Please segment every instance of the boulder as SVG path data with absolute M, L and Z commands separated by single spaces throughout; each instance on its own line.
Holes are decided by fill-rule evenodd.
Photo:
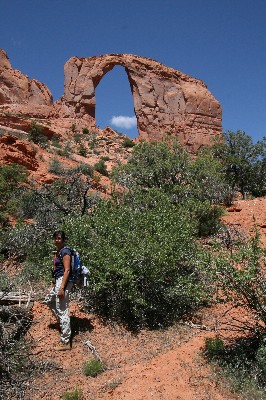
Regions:
M 7 134 L 0 138 L 0 165 L 5 165 L 15 163 L 23 166 L 32 171 L 37 171 L 39 164 L 36 158 L 36 151 L 32 149 L 32 145 L 26 142 L 21 140 L 14 136 Z

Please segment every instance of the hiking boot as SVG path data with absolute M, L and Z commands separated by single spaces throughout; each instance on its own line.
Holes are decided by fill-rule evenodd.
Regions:
M 60 343 L 60 344 L 53 349 L 56 351 L 62 351 L 71 350 L 70 342 L 65 343 L 61 342 Z

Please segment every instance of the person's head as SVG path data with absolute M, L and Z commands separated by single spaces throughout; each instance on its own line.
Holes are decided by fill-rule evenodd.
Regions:
M 64 245 L 65 239 L 66 241 L 66 236 L 64 231 L 60 230 L 59 231 L 55 231 L 53 234 L 53 238 L 55 245 L 59 248 L 63 247 Z

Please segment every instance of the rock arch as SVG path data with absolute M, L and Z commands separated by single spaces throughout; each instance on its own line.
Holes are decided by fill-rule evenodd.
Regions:
M 196 151 L 202 144 L 209 144 L 212 136 L 220 135 L 222 131 L 221 120 L 221 107 L 219 103 L 209 91 L 203 82 L 151 59 L 129 54 L 109 54 L 100 56 L 85 58 L 72 57 L 65 65 L 64 70 L 65 74 L 64 95 L 60 101 L 70 117 L 87 118 L 90 126 L 95 126 L 95 111 L 96 105 L 95 90 L 104 75 L 117 65 L 123 66 L 127 74 L 133 98 L 135 114 L 136 115 L 139 134 L 139 139 L 151 140 L 161 140 L 166 134 L 178 137 L 181 143 L 191 147 L 191 151 Z

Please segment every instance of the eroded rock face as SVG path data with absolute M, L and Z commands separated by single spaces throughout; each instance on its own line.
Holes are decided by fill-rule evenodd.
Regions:
M 65 75 L 64 94 L 59 101 L 52 103 L 52 96 L 48 88 L 43 84 L 34 79 L 30 80 L 27 76 L 12 68 L 6 53 L 0 49 L 0 125 L 8 126 L 19 129 L 19 124 L 31 123 L 32 117 L 52 121 L 53 126 L 69 130 L 74 123 L 80 131 L 85 126 L 91 129 L 96 129 L 95 111 L 96 107 L 95 91 L 103 76 L 117 65 L 123 66 L 127 74 L 133 98 L 135 112 L 139 134 L 138 140 L 156 141 L 161 140 L 167 135 L 174 136 L 194 154 L 201 145 L 210 145 L 213 136 L 221 135 L 222 131 L 221 118 L 221 107 L 202 81 L 191 77 L 151 59 L 128 54 L 112 54 L 86 58 L 73 57 L 65 65 Z M 18 121 L 21 114 L 28 116 L 28 121 Z
M 16 103 L 20 104 L 43 105 L 52 105 L 53 101 L 51 93 L 45 84 L 40 82 L 35 79 L 30 80 L 27 75 L 25 75 L 19 71 L 12 68 L 9 60 L 4 50 L 0 49 L 0 104 L 12 104 Z
M 32 171 L 36 171 L 39 165 L 36 156 L 36 151 L 32 149 L 32 146 L 24 141 L 20 140 L 12 135 L 5 135 L 0 138 L 0 165 L 3 165 L 15 163 L 23 166 Z
M 220 135 L 222 131 L 221 118 L 221 107 L 219 103 L 208 90 L 205 84 L 200 80 L 192 78 L 178 71 L 163 65 L 151 59 L 127 54 L 112 54 L 87 58 L 72 57 L 65 65 L 65 82 L 64 95 L 61 101 L 61 106 L 71 117 L 78 116 L 82 118 L 87 118 L 90 125 L 95 127 L 95 110 L 96 106 L 95 89 L 105 74 L 116 65 L 120 65 L 124 67 L 128 77 L 132 93 L 139 134 L 139 139 L 144 139 L 149 141 L 160 140 L 166 135 L 177 136 L 181 143 L 189 147 L 192 152 L 196 151 L 201 145 L 209 144 L 213 136 Z

